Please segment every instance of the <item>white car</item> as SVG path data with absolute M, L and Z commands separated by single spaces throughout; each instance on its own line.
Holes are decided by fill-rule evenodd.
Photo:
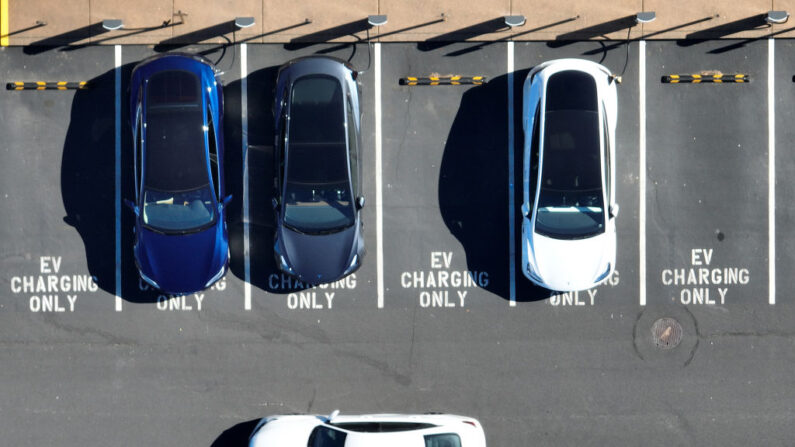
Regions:
M 615 267 L 616 245 L 615 219 L 618 213 L 615 195 L 615 135 L 617 120 L 617 98 L 615 76 L 605 67 L 594 62 L 578 59 L 558 59 L 533 67 L 525 80 L 523 90 L 523 124 L 524 136 L 522 227 L 522 269 L 526 277 L 539 286 L 556 291 L 579 291 L 597 286 L 611 275 Z
M 484 432 L 479 422 L 474 418 L 444 414 L 405 415 L 401 414 L 339 415 L 339 411 L 334 411 L 330 416 L 309 415 L 279 415 L 262 418 L 250 436 L 249 447 L 482 447 L 486 445 Z

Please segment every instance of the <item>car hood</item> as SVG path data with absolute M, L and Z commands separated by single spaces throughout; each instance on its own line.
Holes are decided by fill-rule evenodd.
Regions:
M 293 274 L 303 281 L 313 284 L 333 282 L 341 278 L 351 263 L 352 257 L 355 253 L 354 244 L 357 238 L 358 223 L 356 223 L 345 230 L 331 234 L 322 234 L 318 235 L 298 233 L 283 226 L 280 233 L 280 242 L 283 248 L 282 252 L 294 272 Z
M 172 294 L 185 294 L 203 290 L 207 282 L 226 264 L 228 249 L 221 225 L 215 225 L 203 231 L 182 235 L 166 235 L 143 228 L 139 236 L 138 251 L 137 256 L 140 268 L 144 274 L 157 283 L 162 291 Z
M 533 235 L 533 260 L 538 276 L 542 279 L 544 286 L 554 291 L 576 291 L 588 289 L 594 287 L 604 279 L 603 275 L 608 267 L 614 265 L 615 243 L 615 238 L 613 234 L 607 232 L 586 239 L 562 240 L 551 238 L 535 233 Z

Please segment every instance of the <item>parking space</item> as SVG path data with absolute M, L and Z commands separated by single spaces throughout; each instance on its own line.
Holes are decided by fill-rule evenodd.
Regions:
M 516 278 L 516 301 L 532 302 L 541 300 L 554 306 L 580 308 L 605 305 L 614 310 L 626 311 L 637 307 L 638 281 L 638 205 L 639 183 L 638 168 L 639 164 L 638 55 L 638 45 L 616 43 L 606 45 L 595 42 L 546 43 L 542 42 L 516 43 L 515 56 L 516 71 L 515 78 L 516 105 L 515 126 L 515 182 L 518 186 L 515 199 L 515 209 L 520 208 L 522 201 L 521 183 L 524 136 L 521 125 L 521 92 L 526 77 L 532 67 L 547 60 L 565 58 L 584 58 L 604 65 L 615 74 L 622 75 L 623 81 L 618 87 L 618 123 L 616 131 L 616 198 L 621 210 L 616 222 L 617 241 L 616 270 L 609 281 L 592 290 L 569 294 L 551 293 L 547 290 L 533 286 L 524 276 L 521 269 L 521 215 L 517 214 L 515 222 L 517 263 Z
M 791 150 L 793 141 L 795 141 L 795 131 L 791 118 L 795 112 L 795 104 L 792 100 L 795 96 L 795 42 L 788 40 L 776 40 L 774 49 L 775 71 L 775 85 L 772 93 L 775 100 L 775 189 L 774 193 L 775 217 L 775 284 L 776 288 L 775 305 L 778 309 L 784 308 L 787 315 L 795 304 L 791 291 L 795 289 L 795 278 L 792 274 L 792 267 L 795 263 L 795 240 L 790 231 L 795 221 L 795 205 L 790 198 L 795 196 L 795 184 L 792 180 L 795 173 L 795 151 Z
M 179 313 L 193 313 L 211 310 L 237 311 L 243 307 L 243 280 L 229 273 L 223 279 L 207 290 L 181 297 L 170 296 L 153 289 L 139 277 L 133 255 L 134 227 L 134 215 L 127 207 L 123 207 L 121 218 L 121 307 L 125 312 L 148 313 L 154 312 Z M 203 46 L 199 47 L 179 47 L 178 51 L 199 54 L 207 58 L 223 71 L 222 81 L 232 87 L 225 91 L 225 110 L 224 115 L 225 147 L 224 160 L 226 192 L 242 199 L 242 180 L 243 162 L 241 157 L 239 100 L 240 96 L 235 84 L 240 78 L 239 47 Z M 148 57 L 163 53 L 164 49 L 141 46 L 124 46 L 121 51 L 121 105 L 122 129 L 120 140 L 121 195 L 123 199 L 132 199 L 134 195 L 134 166 L 128 95 L 130 78 L 134 66 Z M 228 223 L 230 242 L 232 246 L 232 265 L 236 266 L 242 257 L 242 245 L 234 243 L 241 240 L 241 200 L 234 200 L 228 210 Z
M 79 91 L 0 91 L 0 188 L 3 194 L 0 320 L 3 358 L 14 359 L 1 373 L 0 429 L 19 445 L 33 438 L 38 444 L 85 445 L 112 438 L 131 443 L 223 445 L 230 439 L 246 439 L 252 419 L 266 414 L 316 412 L 445 411 L 476 415 L 484 424 L 490 445 L 629 444 L 671 442 L 683 445 L 732 443 L 739 439 L 788 440 L 793 394 L 791 332 L 793 242 L 787 231 L 794 219 L 791 150 L 795 62 L 793 42 L 776 41 L 775 192 L 776 305 L 770 306 L 769 241 L 768 41 L 749 41 L 734 45 L 724 41 L 689 44 L 670 42 L 624 43 L 574 42 L 383 44 L 371 55 L 367 45 L 208 45 L 179 47 L 180 51 L 204 54 L 224 72 L 226 188 L 234 196 L 228 218 L 232 260 L 225 280 L 199 296 L 165 297 L 139 282 L 132 255 L 132 214 L 121 208 L 121 298 L 116 301 L 115 47 L 91 47 L 26 54 L 23 48 L 0 48 L 0 72 L 5 80 L 88 80 L 92 88 Z M 521 185 L 523 140 L 521 124 L 522 83 L 532 65 L 564 56 L 591 59 L 622 75 L 616 148 L 618 271 L 605 286 L 577 294 L 555 294 L 532 286 L 521 272 L 520 185 L 511 204 L 509 184 Z M 317 53 L 348 59 L 361 71 L 366 257 L 360 271 L 340 283 L 313 288 L 277 273 L 273 258 L 273 87 L 278 66 L 293 58 Z M 123 46 L 119 66 L 121 79 L 120 198 L 132 198 L 132 161 L 126 93 L 133 65 L 166 47 Z M 661 75 L 704 70 L 750 74 L 750 85 L 662 85 Z M 485 86 L 399 86 L 400 77 L 433 75 L 486 75 Z M 660 317 L 676 318 L 685 331 L 681 345 L 669 351 L 655 347 L 650 327 Z M 510 210 L 514 210 L 515 271 L 510 275 Z M 514 121 L 509 124 L 509 78 L 513 80 Z M 98 426 L 75 435 L 75 424 Z M 509 178 L 512 128 L 514 178 Z
M 649 305 L 666 307 L 672 305 L 687 306 L 699 318 L 709 306 L 737 310 L 764 309 L 768 304 L 768 212 L 767 41 L 756 41 L 726 52 L 727 42 L 709 42 L 681 44 L 648 43 L 647 112 L 647 246 L 648 258 L 647 299 Z M 661 75 L 698 72 L 749 73 L 753 81 L 741 84 L 661 84 Z
M 288 313 L 294 311 L 345 310 L 364 306 L 376 307 L 376 270 L 375 257 L 376 245 L 374 200 L 376 175 L 374 171 L 373 147 L 374 143 L 373 69 L 367 45 L 307 45 L 296 48 L 278 45 L 266 45 L 248 46 L 248 115 L 250 236 L 252 297 L 251 309 L 256 312 Z M 273 255 L 274 219 L 271 204 L 274 188 L 273 154 L 274 134 L 274 122 L 272 114 L 273 92 L 278 68 L 289 60 L 317 53 L 327 55 L 351 62 L 357 70 L 366 71 L 358 78 L 362 91 L 362 160 L 363 170 L 362 189 L 366 202 L 363 212 L 366 256 L 361 268 L 355 273 L 336 283 L 312 287 L 278 271 Z M 233 266 L 233 273 L 242 278 L 244 273 L 239 267 Z
M 384 115 L 382 184 L 384 193 L 384 307 L 453 308 L 504 305 L 500 297 L 507 299 L 508 284 L 507 191 L 507 135 L 506 44 L 501 43 L 470 50 L 474 44 L 445 45 L 422 51 L 410 44 L 383 46 L 383 99 Z M 400 86 L 398 80 L 409 76 L 434 75 L 487 76 L 488 84 L 480 86 Z
M 93 47 L 77 52 L 41 52 L 27 55 L 22 48 L 3 48 L 0 54 L 0 72 L 6 81 L 23 81 L 96 80 L 89 90 L 47 91 L 2 91 L 0 103 L 0 132 L 3 136 L 3 210 L 0 217 L 0 236 L 3 242 L 2 279 L 6 293 L 1 295 L 2 311 L 11 311 L 27 319 L 43 312 L 70 313 L 74 311 L 93 312 L 113 311 L 115 289 L 114 272 L 114 118 L 113 47 Z M 90 63 L 76 63 L 87 59 Z

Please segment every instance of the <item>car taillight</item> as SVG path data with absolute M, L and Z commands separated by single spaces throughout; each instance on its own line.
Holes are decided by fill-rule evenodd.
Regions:
M 474 427 L 477 427 L 477 424 L 473 421 L 468 421 L 464 420 L 466 421 L 461 421 L 464 423 L 470 425 Z

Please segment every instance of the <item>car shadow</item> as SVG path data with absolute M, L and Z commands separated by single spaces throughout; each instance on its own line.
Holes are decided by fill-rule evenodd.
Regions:
M 115 145 L 115 70 L 110 70 L 88 81 L 88 88 L 76 90 L 72 103 L 69 125 L 64 142 L 61 165 L 61 191 L 65 212 L 64 222 L 74 227 L 82 239 L 85 247 L 87 267 L 98 287 L 112 295 L 116 294 L 115 285 Z M 129 76 L 133 66 L 122 66 L 122 77 Z
M 254 419 L 246 422 L 239 423 L 226 430 L 213 441 L 210 447 L 244 447 L 248 445 L 249 438 L 260 419 Z
M 509 188 L 508 120 L 507 101 L 508 75 L 502 75 L 483 85 L 471 88 L 464 94 L 447 138 L 440 169 L 438 196 L 441 215 L 450 232 L 457 238 L 465 250 L 468 270 L 472 272 L 488 272 L 489 281 L 483 288 L 505 299 L 510 299 L 509 244 L 509 210 L 508 206 Z M 516 264 L 515 277 L 517 301 L 533 301 L 546 299 L 551 295 L 548 290 L 532 286 L 522 275 L 519 266 L 521 259 L 521 219 L 519 208 L 521 201 L 522 161 L 521 88 L 528 70 L 514 72 L 514 178 L 515 242 Z

